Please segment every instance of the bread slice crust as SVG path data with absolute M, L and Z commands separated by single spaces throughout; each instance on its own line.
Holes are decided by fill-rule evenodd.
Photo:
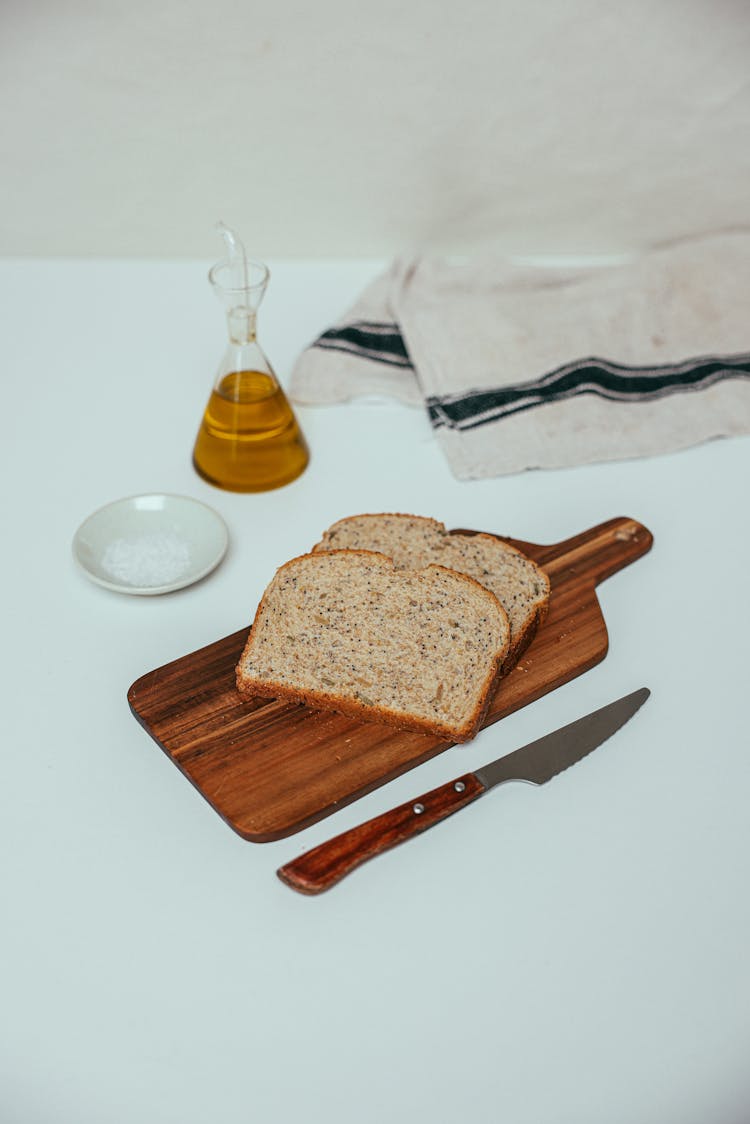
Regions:
M 331 525 L 312 549 L 314 553 L 327 550 L 344 549 L 371 549 L 391 556 L 398 569 L 406 568 L 412 559 L 421 566 L 434 562 L 446 565 L 477 580 L 495 594 L 508 613 L 511 627 L 510 645 L 500 673 L 506 674 L 513 668 L 530 644 L 548 612 L 550 589 L 549 580 L 543 569 L 517 548 L 492 535 L 482 532 L 471 534 L 447 531 L 444 524 L 430 517 L 391 512 L 348 516 Z M 526 589 L 528 596 L 523 600 L 520 582 Z
M 301 555 L 280 566 L 263 595 L 236 672 L 237 689 L 245 700 L 259 696 L 301 702 L 315 709 L 330 709 L 356 718 L 431 734 L 455 742 L 471 740 L 481 726 L 511 640 L 507 614 L 492 593 L 471 577 L 436 564 L 419 571 L 398 572 L 390 558 L 377 552 L 342 550 Z M 407 706 L 384 701 L 390 690 L 383 684 L 373 683 L 374 666 L 387 660 L 393 654 L 393 677 L 400 680 L 411 675 L 450 684 L 443 700 L 438 687 L 434 700 L 427 701 L 421 694 Z M 317 654 L 324 670 L 326 655 L 337 654 L 342 643 L 350 643 L 351 672 L 325 687 L 323 669 L 310 674 L 310 662 Z M 482 674 L 466 683 L 453 652 L 468 643 L 472 652 L 464 658 L 467 666 L 478 664 Z M 478 634 L 488 650 L 479 651 L 475 633 L 459 622 L 457 607 L 478 617 L 485 634 Z M 381 627 L 385 606 L 393 607 L 393 636 L 372 633 L 373 625 Z M 439 635 L 444 651 L 442 663 L 435 665 L 426 648 Z M 315 607 L 329 598 L 329 585 L 341 595 L 319 613 Z M 443 615 L 438 621 L 431 599 L 439 601 Z M 460 717 L 447 706 L 455 697 Z M 317 577 L 323 587 L 317 591 L 311 588 Z M 365 680 L 366 690 L 352 685 Z M 456 636 L 455 644 L 442 630 Z

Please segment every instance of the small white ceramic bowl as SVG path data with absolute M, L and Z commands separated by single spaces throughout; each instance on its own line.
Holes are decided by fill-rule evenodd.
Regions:
M 225 555 L 229 539 L 227 527 L 222 518 L 210 507 L 190 497 L 158 493 L 128 497 L 109 504 L 90 515 L 77 530 L 72 543 L 74 557 L 87 576 L 97 584 L 113 591 L 138 595 L 156 595 L 172 592 L 197 582 L 217 567 Z

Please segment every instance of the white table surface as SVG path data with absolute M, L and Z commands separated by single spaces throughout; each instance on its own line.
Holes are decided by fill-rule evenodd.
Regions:
M 747 730 L 748 440 L 721 441 L 662 458 L 462 483 L 453 479 L 421 412 L 389 403 L 298 410 L 313 453 L 310 468 L 294 485 L 265 495 L 234 495 L 208 487 L 190 468 L 191 446 L 224 344 L 223 314 L 204 277 L 208 263 L 28 262 L 4 262 L 0 267 L 3 387 L 3 709 L 0 1117 L 5 1124 L 139 1124 L 454 1122 L 530 1124 L 738 1124 L 750 1114 L 750 741 Z M 599 587 L 610 636 L 610 654 L 596 669 L 292 838 L 260 846 L 245 842 L 230 830 L 131 717 L 125 691 L 137 676 L 245 626 L 277 564 L 307 549 L 330 522 L 350 512 L 408 510 L 537 542 L 555 542 L 618 514 L 640 519 L 656 536 L 652 552 Z M 609 745 L 544 788 L 508 785 L 422 837 L 368 864 L 321 898 L 299 897 L 274 877 L 278 865 L 341 830 L 504 753 L 642 684 L 653 690 L 647 706 Z M 210 503 L 230 525 L 231 551 L 213 577 L 162 599 L 119 596 L 92 585 L 75 567 L 69 546 L 76 527 L 93 510 L 114 498 L 146 491 L 182 492 Z M 259 337 L 285 383 L 298 350 L 345 308 L 379 263 L 278 264 L 261 314 Z

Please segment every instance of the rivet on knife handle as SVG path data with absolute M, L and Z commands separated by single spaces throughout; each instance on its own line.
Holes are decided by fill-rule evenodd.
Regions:
M 331 887 L 362 863 L 411 838 L 443 820 L 481 795 L 485 790 L 484 785 L 472 772 L 351 829 L 327 841 L 280 868 L 277 872 L 279 878 L 292 888 L 304 894 L 317 894 Z

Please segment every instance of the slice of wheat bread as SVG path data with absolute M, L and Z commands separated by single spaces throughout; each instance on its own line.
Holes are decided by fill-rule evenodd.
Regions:
M 428 732 L 459 742 L 474 737 L 487 708 L 500 666 L 508 651 L 510 632 L 507 616 L 492 593 L 467 576 L 435 564 L 420 570 L 396 570 L 390 558 L 374 552 L 345 550 L 307 554 L 289 561 L 277 571 L 262 598 L 235 677 L 240 695 L 296 699 L 318 709 L 331 709 L 368 720 Z
M 501 670 L 506 673 L 513 667 L 536 633 L 547 612 L 550 588 L 549 580 L 543 570 L 521 552 L 491 535 L 481 533 L 473 535 L 449 533 L 443 524 L 431 518 L 404 514 L 356 514 L 334 523 L 313 548 L 313 552 L 342 549 L 371 550 L 381 552 L 392 558 L 397 569 L 416 568 L 437 564 L 468 574 L 494 593 L 508 614 L 511 632 L 510 647 Z

